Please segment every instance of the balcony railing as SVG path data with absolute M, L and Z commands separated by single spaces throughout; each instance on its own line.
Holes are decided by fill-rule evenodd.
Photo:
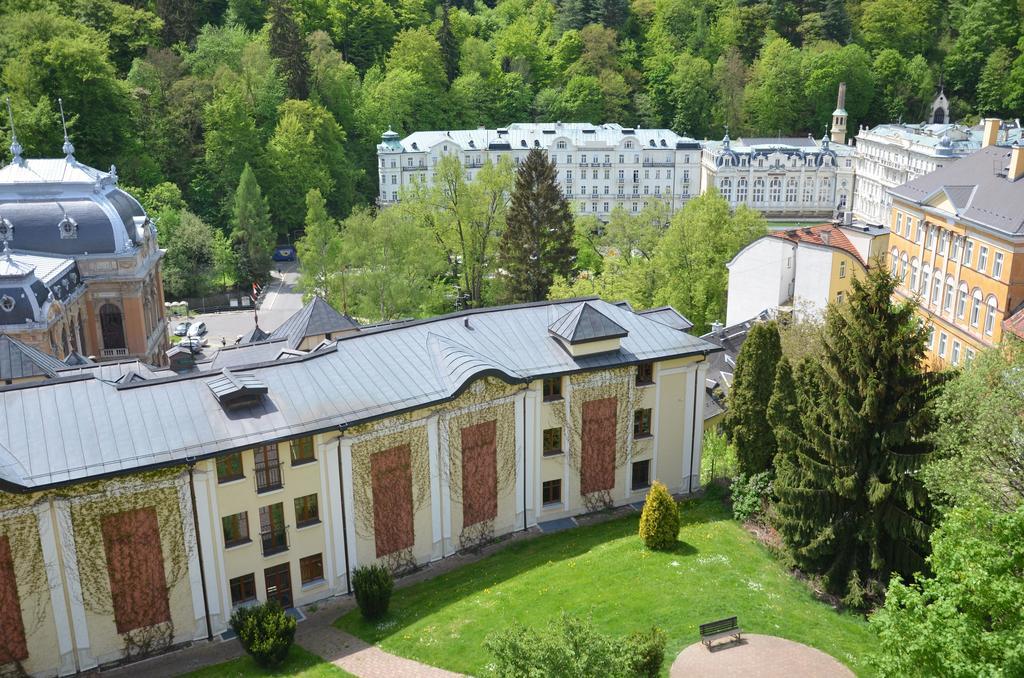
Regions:
M 254 475 L 257 493 L 263 493 L 281 489 L 283 486 L 283 481 L 281 469 L 282 463 L 271 463 L 269 464 L 256 462 Z
M 262 552 L 264 557 L 287 551 L 289 547 L 288 538 L 288 527 L 285 526 L 261 533 Z
M 109 349 L 105 348 L 101 350 L 101 357 L 105 358 L 118 357 L 124 357 L 129 355 L 128 348 L 115 348 Z

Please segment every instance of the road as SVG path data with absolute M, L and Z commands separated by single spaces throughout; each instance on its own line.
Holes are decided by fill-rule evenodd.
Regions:
M 302 294 L 294 289 L 298 276 L 295 262 L 280 263 L 280 275 L 276 269 L 271 271 L 272 282 L 268 291 L 258 312 L 259 325 L 265 332 L 271 332 L 302 307 Z M 208 330 L 207 340 L 210 348 L 219 347 L 223 343 L 229 345 L 233 344 L 238 336 L 249 332 L 254 327 L 254 314 L 252 308 L 245 310 L 229 311 L 189 316 L 189 322 L 205 322 Z M 181 321 L 181 317 L 170 318 L 171 329 Z

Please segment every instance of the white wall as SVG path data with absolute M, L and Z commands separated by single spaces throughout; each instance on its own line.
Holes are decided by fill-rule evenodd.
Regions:
M 797 272 L 794 289 L 794 306 L 808 305 L 808 310 L 823 313 L 827 304 L 832 272 L 832 251 L 828 249 L 811 247 L 805 245 L 798 248 L 796 254 L 796 262 Z
M 790 298 L 790 288 L 796 268 L 795 247 L 781 238 L 766 236 L 756 241 L 744 249 L 728 264 L 729 274 L 726 325 L 730 326 L 754 317 L 766 309 L 774 309 Z M 826 288 L 828 283 L 828 273 L 825 278 Z

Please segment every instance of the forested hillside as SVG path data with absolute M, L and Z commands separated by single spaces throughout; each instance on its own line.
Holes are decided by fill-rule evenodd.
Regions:
M 942 78 L 958 119 L 985 114 L 1010 115 L 1024 107 L 1024 47 L 1019 0 L 505 0 L 496 4 L 411 0 L 0 0 L 0 59 L 4 91 L 11 97 L 17 133 L 29 156 L 57 156 L 62 134 L 56 98 L 63 97 L 78 159 L 103 169 L 116 162 L 123 183 L 138 188 L 152 210 L 185 204 L 209 228 L 231 234 L 236 189 L 245 164 L 250 164 L 280 240 L 303 228 L 308 190 L 318 188 L 332 217 L 343 217 L 376 194 L 375 145 L 388 126 L 403 135 L 416 129 L 503 125 L 516 120 L 579 120 L 665 127 L 699 138 L 719 138 L 727 124 L 732 135 L 822 134 L 834 104 L 837 83 L 847 81 L 850 128 L 894 119 L 921 120 Z

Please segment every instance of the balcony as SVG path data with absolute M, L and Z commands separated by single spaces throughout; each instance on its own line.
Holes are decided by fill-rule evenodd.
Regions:
M 265 532 L 261 532 L 262 555 L 267 557 L 287 551 L 289 547 L 288 538 L 288 526 L 284 526 Z
M 675 163 L 674 162 L 658 161 L 648 160 L 644 160 L 642 164 L 645 167 L 673 167 Z
M 281 469 L 282 463 L 271 463 L 269 464 L 257 462 L 254 473 L 256 489 L 257 493 L 264 493 L 269 492 L 283 488 L 283 481 Z
M 106 358 L 127 357 L 129 353 L 127 348 L 115 348 L 109 349 L 103 348 L 105 349 L 101 349 L 101 357 Z

